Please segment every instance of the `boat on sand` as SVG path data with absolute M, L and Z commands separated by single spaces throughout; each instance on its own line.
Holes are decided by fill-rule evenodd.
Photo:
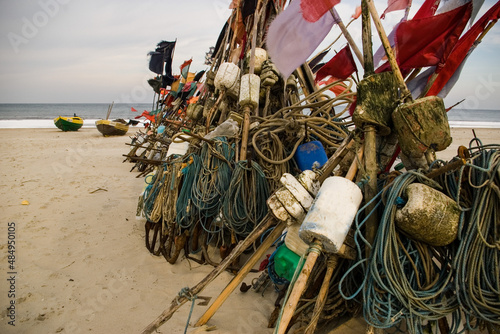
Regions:
M 75 115 L 73 117 L 69 117 L 59 116 L 58 117 L 54 119 L 54 123 L 57 127 L 63 131 L 76 131 L 82 127 L 83 125 L 83 118 L 82 118 Z

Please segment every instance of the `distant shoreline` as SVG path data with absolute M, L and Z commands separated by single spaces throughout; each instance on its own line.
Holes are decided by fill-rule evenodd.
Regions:
M 0 129 L 41 129 L 45 128 L 48 129 L 52 128 L 56 128 L 54 124 L 53 119 L 13 119 L 9 120 L 0 120 Z M 500 129 L 500 122 L 492 122 L 484 121 L 480 122 L 466 121 L 455 121 L 451 120 L 449 123 L 451 128 L 469 128 Z M 84 119 L 84 128 L 90 128 L 95 127 L 95 122 L 99 118 Z M 136 126 L 140 128 L 140 125 Z

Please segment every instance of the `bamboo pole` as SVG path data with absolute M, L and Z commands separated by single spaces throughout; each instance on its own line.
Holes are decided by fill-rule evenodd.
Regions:
M 319 240 L 315 240 L 310 247 L 308 255 L 306 260 L 302 268 L 301 272 L 294 285 L 291 293 L 288 299 L 284 305 L 284 309 L 277 331 L 278 334 L 284 334 L 287 330 L 289 324 L 295 312 L 298 303 L 302 294 L 306 288 L 306 284 L 319 255 L 322 251 L 323 248 L 321 243 Z

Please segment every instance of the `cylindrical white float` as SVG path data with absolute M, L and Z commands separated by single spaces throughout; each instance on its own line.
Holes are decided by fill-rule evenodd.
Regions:
M 235 63 L 225 62 L 220 65 L 215 77 L 214 82 L 215 87 L 218 89 L 227 91 L 228 95 L 235 97 L 237 97 L 239 92 L 240 69 Z
M 321 242 L 325 251 L 329 253 L 337 253 L 341 247 L 346 237 L 357 212 L 362 199 L 362 193 L 359 187 L 351 181 L 342 177 L 334 176 L 326 179 L 322 185 L 310 209 L 303 222 L 299 231 L 299 237 L 310 245 L 316 238 Z
M 260 76 L 253 74 L 246 74 L 241 77 L 240 91 L 239 102 L 241 106 L 251 105 L 252 109 L 258 107 L 259 102 L 260 80 Z

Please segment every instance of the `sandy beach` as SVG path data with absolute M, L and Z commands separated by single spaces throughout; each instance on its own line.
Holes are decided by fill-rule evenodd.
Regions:
M 137 171 L 130 172 L 132 164 L 122 162 L 128 150 L 129 137 L 102 137 L 96 129 L 88 128 L 65 133 L 55 129 L 1 129 L 2 151 L 0 185 L 2 195 L 0 217 L 0 333 L 138 333 L 164 310 L 182 288 L 194 286 L 214 268 L 208 265 L 200 265 L 181 257 L 175 265 L 168 264 L 164 258 L 151 255 L 144 246 L 144 221 L 136 219 L 137 199 L 144 185 L 144 178 L 136 178 Z M 272 333 L 273 329 L 267 329 L 268 318 L 274 308 L 275 292 L 269 287 L 263 295 L 250 291 L 244 294 L 236 290 L 208 324 L 217 328 L 211 333 Z M 453 143 L 447 150 L 437 153 L 438 158 L 448 160 L 455 156 L 459 145 L 467 146 L 473 137 L 471 129 L 452 128 Z M 157 333 L 183 333 L 190 311 L 190 302 L 182 307 L 168 322 L 159 329 Z M 207 287 L 201 295 L 215 298 L 230 280 L 232 275 L 226 272 Z M 500 129 L 475 129 L 483 144 L 500 143 Z M 207 307 L 195 305 L 191 317 L 191 325 L 202 315 Z M 15 240 L 15 248 L 9 255 L 8 240 Z M 251 274 L 244 280 L 248 285 L 257 274 Z M 188 327 L 188 333 L 198 333 L 199 329 Z M 15 308 L 9 310 L 12 301 Z

